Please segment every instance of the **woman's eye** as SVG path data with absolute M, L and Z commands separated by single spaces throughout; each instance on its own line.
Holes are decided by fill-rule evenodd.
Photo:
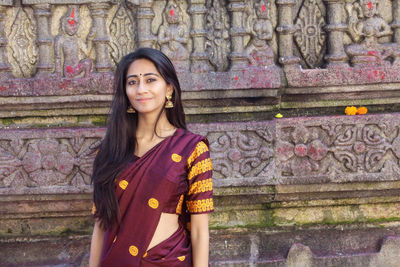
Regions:
M 128 80 L 128 85 L 132 85 L 136 84 L 136 81 L 134 80 L 130 80 L 129 82 Z
M 146 82 L 152 82 L 156 80 L 154 78 L 150 78 L 146 80 L 148 81 Z

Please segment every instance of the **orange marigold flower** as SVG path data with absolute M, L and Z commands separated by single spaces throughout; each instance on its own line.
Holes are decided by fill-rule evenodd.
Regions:
M 357 108 L 354 106 L 350 106 L 352 107 L 346 107 L 345 112 L 346 115 L 356 115 L 357 113 Z
M 368 110 L 366 107 L 361 107 L 357 109 L 357 114 L 362 115 L 367 114 Z

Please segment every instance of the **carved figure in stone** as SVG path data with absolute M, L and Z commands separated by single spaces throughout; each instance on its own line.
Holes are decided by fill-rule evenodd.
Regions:
M 295 40 L 299 48 L 301 54 L 307 66 L 313 68 L 320 67 L 323 63 L 323 59 L 325 52 L 326 34 L 323 29 L 326 24 L 324 17 L 325 17 L 325 8 L 321 0 L 305 0 L 302 5 L 298 16 L 296 20 L 296 25 L 299 30 L 295 34 Z
M 350 45 L 346 48 L 346 52 L 351 58 L 352 63 L 356 65 L 364 63 L 376 63 L 381 64 L 383 60 L 390 58 L 397 62 L 400 56 L 400 50 L 395 43 L 379 44 L 379 38 L 381 37 L 388 36 L 392 34 L 391 28 L 388 24 L 380 15 L 377 8 L 379 3 L 378 0 L 360 0 L 352 5 L 350 4 L 346 5 L 346 9 L 349 15 L 348 26 L 348 31 L 353 40 L 358 43 Z
M 6 35 L 9 41 L 8 48 L 8 58 L 12 67 L 12 71 L 15 77 L 30 77 L 34 74 L 38 56 L 38 49 L 36 45 L 36 25 L 33 18 L 33 11 L 28 8 L 20 8 L 22 7 L 16 9 L 15 16 L 11 24 L 11 28 L 7 29 Z
M 117 64 L 123 56 L 134 50 L 135 46 L 135 32 L 137 31 L 132 30 L 135 26 L 132 18 L 128 11 L 127 7 L 122 3 L 118 7 L 114 15 L 109 27 L 110 37 L 110 54 L 114 64 Z
M 207 0 L 206 5 L 208 12 L 206 18 L 206 29 L 207 33 L 206 50 L 210 56 L 210 64 L 214 67 L 216 71 L 225 71 L 229 68 L 228 56 L 230 52 L 229 29 L 229 17 L 226 10 L 224 5 L 221 5 L 220 0 Z
M 258 66 L 269 66 L 274 64 L 274 57 L 273 50 L 269 47 L 268 42 L 272 39 L 273 29 L 272 24 L 269 17 L 269 11 L 270 3 L 266 1 L 262 0 L 257 3 L 255 3 L 254 7 L 256 14 L 256 19 L 254 19 L 252 25 L 253 25 L 252 32 L 253 37 L 250 43 L 246 48 L 246 54 L 249 61 L 251 65 Z
M 76 34 L 78 30 L 79 22 L 79 10 L 77 6 L 70 6 L 67 12 L 61 19 L 61 25 L 60 34 L 56 37 L 55 44 L 55 73 L 62 75 L 68 78 L 73 78 L 83 73 L 86 78 L 90 73 L 92 69 L 92 60 L 87 58 L 85 59 L 79 60 L 78 56 L 78 52 L 80 48 L 79 45 Z
M 188 25 L 184 23 L 183 18 L 183 12 L 181 8 L 174 0 L 169 0 L 163 12 L 163 24 L 160 26 L 158 34 L 158 42 L 161 48 L 162 52 L 172 59 L 177 70 L 187 70 L 189 66 L 189 52 L 187 48 L 188 37 L 189 37 Z

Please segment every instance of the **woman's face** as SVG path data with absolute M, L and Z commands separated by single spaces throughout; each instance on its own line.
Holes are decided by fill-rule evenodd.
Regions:
M 129 66 L 126 79 L 126 93 L 133 108 L 139 113 L 150 113 L 154 112 L 158 114 L 165 104 L 166 99 L 166 95 L 172 95 L 173 91 L 173 86 L 168 84 L 157 70 L 154 64 L 150 60 L 144 59 L 137 59 Z

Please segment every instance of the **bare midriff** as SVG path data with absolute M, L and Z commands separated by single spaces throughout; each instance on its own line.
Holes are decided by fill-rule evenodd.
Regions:
M 149 250 L 163 241 L 167 239 L 173 234 L 176 232 L 179 226 L 178 221 L 178 216 L 180 215 L 175 214 L 165 213 L 161 213 L 160 219 L 152 239 L 147 250 Z

